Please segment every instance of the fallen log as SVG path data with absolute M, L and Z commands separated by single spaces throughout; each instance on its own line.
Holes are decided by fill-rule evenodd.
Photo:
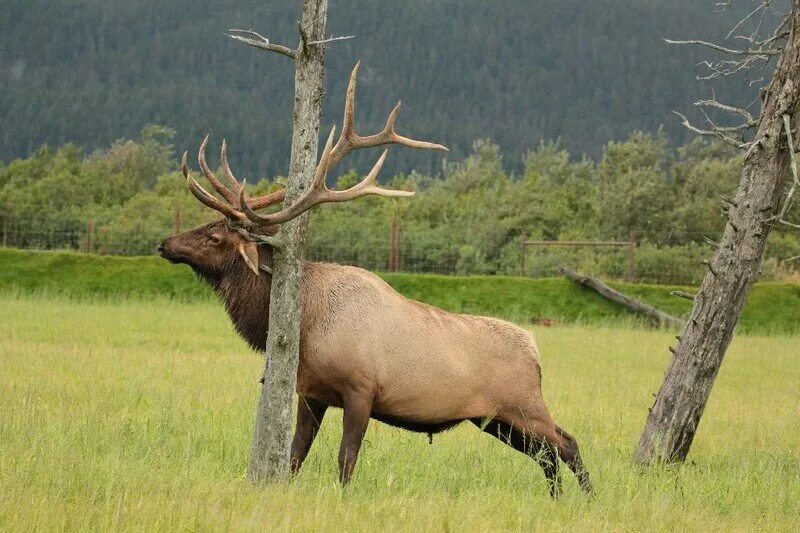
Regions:
M 685 325 L 685 321 L 681 319 L 670 315 L 661 311 L 656 308 L 618 292 L 599 280 L 586 276 L 581 275 L 563 266 L 558 269 L 563 275 L 578 284 L 593 290 L 605 298 L 634 312 L 648 317 L 661 327 L 683 328 Z

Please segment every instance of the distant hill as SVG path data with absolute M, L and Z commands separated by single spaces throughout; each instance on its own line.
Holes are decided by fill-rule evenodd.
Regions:
M 329 29 L 336 35 L 356 33 L 357 38 L 330 46 L 325 125 L 339 120 L 346 77 L 356 59 L 362 60 L 358 113 L 363 128 L 378 127 L 398 97 L 404 100 L 400 129 L 450 145 L 453 159 L 463 156 L 476 138 L 490 137 L 501 145 L 509 167 L 519 168 L 522 155 L 545 138 L 560 138 L 572 154 L 598 155 L 608 140 L 625 137 L 634 129 L 654 130 L 662 125 L 677 142 L 688 138 L 670 111 L 689 108 L 694 98 L 708 95 L 691 70 L 701 55 L 695 50 L 665 45 L 660 36 L 716 38 L 729 28 L 732 17 L 715 15 L 714 1 L 680 0 L 409 0 L 331 0 Z M 132 137 L 147 123 L 165 124 L 177 129 L 176 148 L 195 150 L 204 131 L 229 138 L 232 160 L 241 175 L 272 175 L 284 173 L 287 166 L 292 98 L 292 71 L 287 59 L 240 45 L 221 35 L 230 27 L 253 27 L 274 41 L 295 45 L 299 0 L 172 0 L 168 2 L 108 0 L 5 0 L 0 15 L 0 78 L 0 161 L 28 154 L 39 144 L 74 141 L 90 150 L 121 137 Z M 390 171 L 437 169 L 442 155 L 395 151 L 390 157 Z M 739 102 L 748 98 L 744 88 L 729 95 Z

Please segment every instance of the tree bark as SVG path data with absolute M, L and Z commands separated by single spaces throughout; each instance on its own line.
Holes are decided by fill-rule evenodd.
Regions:
M 605 298 L 634 312 L 648 317 L 657 323 L 660 327 L 670 327 L 679 328 L 684 327 L 685 321 L 663 312 L 656 308 L 635 299 L 629 297 L 613 289 L 599 280 L 586 276 L 581 275 L 562 266 L 558 268 L 562 274 L 574 282 L 582 286 L 592 289 Z
M 301 309 L 300 286 L 306 247 L 307 213 L 281 225 L 279 234 L 281 246 L 275 249 L 272 282 L 264 380 L 257 408 L 247 476 L 256 485 L 289 476 L 289 457 L 292 426 L 292 410 L 299 356 L 299 342 Z M 324 65 L 325 47 L 320 45 L 306 46 L 306 42 L 324 40 L 327 15 L 327 0 L 304 0 L 300 25 L 303 41 L 296 55 L 295 88 L 291 161 L 284 205 L 291 205 L 311 184 L 316 164 L 321 114 L 321 101 L 324 89 Z
M 729 211 L 729 219 L 718 249 L 694 301 L 693 311 L 677 346 L 664 381 L 649 415 L 634 458 L 635 462 L 645 465 L 661 462 L 679 462 L 686 458 L 726 350 L 732 338 L 735 326 L 749 291 L 759 275 L 774 216 L 778 213 L 791 159 L 783 129 L 783 115 L 790 115 L 793 128 L 798 128 L 798 91 L 800 79 L 800 8 L 794 0 L 791 16 L 791 31 L 771 82 L 762 96 L 762 113 L 755 138 L 757 142 L 745 155 L 742 177 L 735 199 Z

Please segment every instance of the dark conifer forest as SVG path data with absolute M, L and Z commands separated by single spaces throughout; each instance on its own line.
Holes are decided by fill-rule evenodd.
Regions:
M 355 39 L 330 45 L 324 125 L 337 122 L 348 72 L 355 60 L 362 60 L 358 116 L 364 127 L 375 127 L 401 96 L 404 103 L 399 126 L 422 137 L 439 139 L 451 147 L 450 160 L 462 160 L 476 139 L 490 138 L 501 147 L 506 167 L 516 172 L 523 168 L 523 155 L 545 139 L 557 139 L 574 155 L 600 156 L 607 141 L 627 138 L 633 130 L 655 131 L 662 126 L 673 143 L 682 144 L 690 138 L 671 111 L 688 109 L 695 98 L 707 96 L 709 89 L 696 81 L 693 68 L 703 51 L 666 45 L 660 38 L 715 37 L 724 33 L 737 13 L 714 14 L 713 2 L 686 0 L 565 0 L 553 2 L 538 0 L 344 0 L 331 6 L 329 28 L 334 35 L 357 34 Z M 6 0 L 0 13 L 2 90 L 0 94 L 0 161 L 28 155 L 41 145 L 74 142 L 89 151 L 122 138 L 133 138 L 148 123 L 175 128 L 177 149 L 194 148 L 205 131 L 230 141 L 236 166 L 244 174 L 265 177 L 285 173 L 288 157 L 293 82 L 291 65 L 277 56 L 239 45 L 223 35 L 229 27 L 254 28 L 276 42 L 296 46 L 298 1 L 213 0 L 129 1 L 111 0 Z M 435 171 L 441 166 L 440 155 L 395 151 L 390 157 L 387 171 Z M 744 103 L 750 97 L 746 82 L 729 88 L 728 99 Z

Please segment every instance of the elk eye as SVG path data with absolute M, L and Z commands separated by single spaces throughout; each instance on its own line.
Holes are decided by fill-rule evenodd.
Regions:
M 221 243 L 221 238 L 215 235 L 211 235 L 209 238 L 210 243 L 214 245 L 217 245 Z

